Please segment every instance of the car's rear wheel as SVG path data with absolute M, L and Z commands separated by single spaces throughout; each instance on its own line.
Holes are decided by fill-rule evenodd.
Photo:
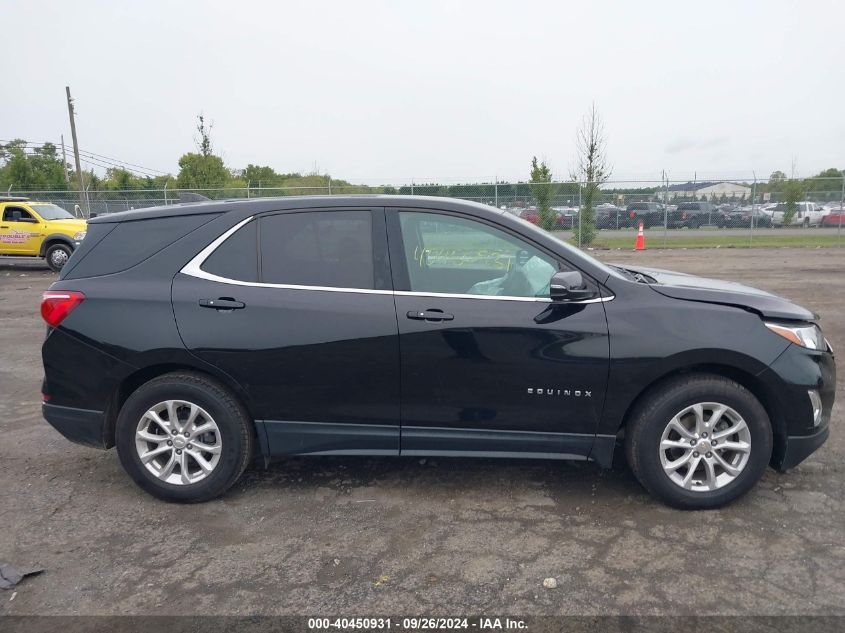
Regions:
M 45 253 L 45 259 L 48 266 L 53 272 L 59 272 L 67 262 L 72 253 L 71 247 L 63 243 L 57 243 L 49 247 Z
M 228 390 L 208 376 L 187 372 L 165 374 L 144 384 L 127 399 L 119 414 L 116 427 L 116 444 L 121 462 L 125 470 L 140 487 L 160 499 L 182 502 L 202 502 L 218 496 L 230 488 L 244 471 L 253 450 L 253 432 L 252 423 L 246 411 Z
M 632 413 L 626 428 L 626 455 L 634 475 L 650 493 L 670 505 L 684 509 L 702 509 L 719 507 L 733 501 L 750 490 L 763 474 L 770 460 L 773 442 L 771 424 L 764 408 L 752 393 L 736 382 L 721 376 L 706 374 L 684 375 L 664 383 L 645 396 Z

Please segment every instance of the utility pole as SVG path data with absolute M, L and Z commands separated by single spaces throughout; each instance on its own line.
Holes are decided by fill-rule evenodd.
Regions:
M 78 188 L 78 192 L 80 204 L 80 209 L 86 209 L 85 200 L 85 190 L 79 154 L 78 142 L 77 137 L 75 123 L 74 109 L 69 86 L 66 86 L 66 92 L 68 108 L 72 137 Z
M 67 163 L 65 147 L 63 136 L 63 133 L 61 136 L 61 143 L 63 162 L 63 167 L 66 184 L 70 181 L 67 167 Z

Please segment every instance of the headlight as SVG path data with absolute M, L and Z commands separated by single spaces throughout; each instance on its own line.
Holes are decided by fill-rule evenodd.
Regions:
M 82 241 L 85 237 L 87 233 L 87 231 L 78 231 L 74 236 L 74 240 L 77 241 Z
M 788 326 L 780 324 L 769 323 L 765 323 L 766 327 L 775 333 L 795 344 L 807 348 L 817 350 L 824 350 L 825 346 L 824 339 L 818 326 L 813 324 L 798 326 Z

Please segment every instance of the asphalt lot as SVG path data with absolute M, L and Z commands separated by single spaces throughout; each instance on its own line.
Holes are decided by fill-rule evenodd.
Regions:
M 169 505 L 152 499 L 134 486 L 121 470 L 115 451 L 103 452 L 70 444 L 41 419 L 39 345 L 45 332 L 37 304 L 54 275 L 35 264 L 0 264 L 0 561 L 45 568 L 46 572 L 0 594 L 0 614 L 304 614 L 313 615 L 524 614 L 845 614 L 845 443 L 842 428 L 845 370 L 841 370 L 831 440 L 805 463 L 784 476 L 770 470 L 754 491 L 727 509 L 703 513 L 678 512 L 658 504 L 643 491 L 623 464 L 607 472 L 589 464 L 493 460 L 329 458 L 293 459 L 275 464 L 267 471 L 250 470 L 224 498 L 198 506 Z M 845 346 L 845 249 L 806 249 L 601 251 L 598 257 L 738 280 L 778 292 L 821 313 L 822 324 L 835 349 Z M 543 588 L 547 577 L 557 579 L 556 589 Z

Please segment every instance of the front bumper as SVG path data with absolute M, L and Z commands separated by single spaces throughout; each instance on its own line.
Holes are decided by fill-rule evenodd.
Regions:
M 107 447 L 104 436 L 104 416 L 103 412 L 42 403 L 42 412 L 45 419 L 66 438 L 73 442 L 96 448 L 103 449 Z
M 797 465 L 803 461 L 820 447 L 829 438 L 829 426 L 826 426 L 815 434 L 807 436 L 788 436 L 785 451 L 782 460 L 778 466 L 778 470 L 783 472 Z
M 832 351 L 815 351 L 791 345 L 760 376 L 772 391 L 773 419 L 776 431 L 776 440 L 771 464 L 779 471 L 784 471 L 799 464 L 822 445 L 829 436 L 832 413 L 836 392 L 836 366 Z M 821 418 L 815 421 L 813 413 L 813 405 L 808 395 L 809 390 L 817 391 L 821 404 Z

